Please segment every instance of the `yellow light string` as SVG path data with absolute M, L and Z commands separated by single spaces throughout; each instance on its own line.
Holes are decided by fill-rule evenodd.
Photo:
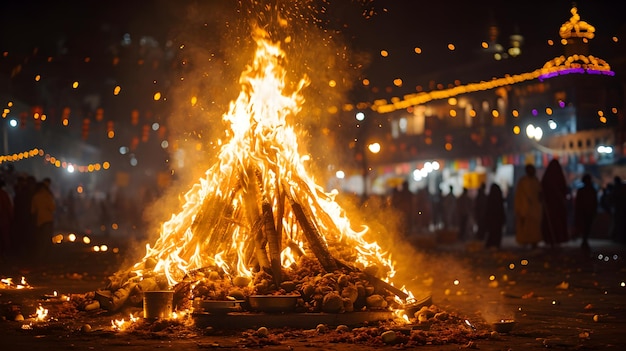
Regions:
M 478 83 L 472 83 L 447 89 L 440 90 L 407 95 L 403 99 L 389 103 L 385 100 L 377 100 L 371 109 L 380 113 L 389 113 L 400 109 L 404 109 L 429 102 L 433 100 L 445 99 L 467 93 L 492 89 L 503 86 L 510 85 L 538 78 L 543 73 L 543 69 L 538 69 L 532 72 L 508 76 Z
M 464 94 L 479 91 L 483 91 L 536 79 L 547 74 L 557 74 L 560 72 L 570 70 L 572 66 L 571 62 L 561 57 L 551 61 L 543 67 L 530 72 L 502 77 L 487 81 L 456 86 L 452 88 L 406 95 L 402 100 L 398 98 L 393 98 L 391 103 L 384 99 L 377 100 L 371 105 L 371 109 L 382 114 L 419 105 L 435 100 L 445 99 Z M 593 68 L 603 72 L 610 72 L 610 66 L 603 60 L 591 57 L 595 62 L 599 62 L 602 64 L 594 64 Z M 587 57 L 580 55 L 574 55 L 573 59 L 580 60 Z M 559 65 L 554 63 L 558 61 Z
M 16 162 L 35 157 L 44 157 L 45 162 L 58 168 L 62 168 L 72 172 L 89 173 L 110 169 L 110 163 L 107 161 L 100 163 L 94 163 L 86 165 L 80 165 L 65 161 L 46 153 L 41 149 L 35 148 L 30 150 L 18 153 L 4 155 L 0 155 L 0 164 L 7 162 Z

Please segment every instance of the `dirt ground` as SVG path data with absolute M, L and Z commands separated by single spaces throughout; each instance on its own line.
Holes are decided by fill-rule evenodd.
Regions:
M 3 263 L 0 270 L 0 278 L 10 277 L 17 283 L 23 275 L 29 285 L 27 289 L 16 289 L 3 282 L 0 292 L 2 350 L 70 350 L 231 349 L 254 348 L 266 350 L 338 350 L 411 349 L 456 350 L 465 348 L 484 350 L 622 350 L 626 347 L 625 281 L 624 247 L 605 240 L 593 240 L 591 252 L 583 252 L 574 241 L 556 250 L 541 248 L 531 251 L 516 247 L 509 238 L 505 238 L 505 246 L 499 251 L 484 250 L 476 243 L 438 245 L 416 251 L 404 274 L 411 277 L 411 287 L 416 297 L 432 296 L 432 305 L 426 307 L 430 314 L 428 321 L 420 322 L 414 317 L 408 325 L 390 321 L 361 323 L 340 328 L 334 324 L 305 329 L 281 328 L 263 328 L 263 315 L 259 316 L 261 325 L 232 330 L 220 328 L 220 322 L 209 326 L 189 316 L 175 321 L 146 321 L 140 317 L 123 331 L 115 330 L 111 321 L 143 315 L 141 307 L 132 307 L 114 314 L 100 309 L 90 312 L 75 310 L 65 298 L 102 288 L 106 277 L 118 270 L 124 257 L 124 247 L 118 252 L 97 253 L 78 247 L 58 248 L 45 268 L 16 260 Z M 516 323 L 509 333 L 495 333 L 492 321 L 514 319 Z M 35 318 L 39 307 L 49 310 L 42 322 Z M 14 320 L 19 311 L 25 320 Z

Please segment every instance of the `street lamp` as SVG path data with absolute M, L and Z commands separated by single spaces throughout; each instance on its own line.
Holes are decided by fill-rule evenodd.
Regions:
M 18 123 L 19 122 L 15 119 L 14 118 L 10 118 L 7 123 L 2 123 L 3 145 L 3 153 L 8 156 L 9 150 L 9 145 L 8 141 L 9 137 L 8 130 L 7 126 L 4 124 L 8 124 L 9 127 L 13 128 L 17 127 Z

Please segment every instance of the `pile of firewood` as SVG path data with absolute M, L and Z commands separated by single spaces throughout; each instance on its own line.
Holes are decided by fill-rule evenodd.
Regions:
M 193 281 L 193 275 L 210 267 L 217 274 L 222 274 L 232 280 L 254 276 L 255 281 L 267 282 L 267 290 L 254 285 L 258 292 L 278 290 L 291 283 L 294 267 L 284 268 L 281 258 L 284 249 L 289 248 L 296 264 L 304 257 L 314 258 L 321 267 L 314 272 L 308 272 L 310 277 L 328 274 L 336 275 L 335 280 L 345 274 L 355 286 L 358 280 L 365 281 L 376 290 L 383 290 L 404 300 L 408 297 L 406 293 L 383 281 L 393 269 L 379 246 L 374 242 L 367 242 L 364 238 L 369 228 L 363 228 L 359 233 L 353 230 L 345 212 L 334 200 L 334 195 L 323 191 L 306 172 L 299 153 L 296 132 L 285 121 L 287 116 L 295 116 L 299 111 L 297 94 L 283 94 L 285 72 L 281 65 L 284 53 L 279 50 L 267 50 L 274 46 L 263 38 L 258 38 L 258 49 L 253 63 L 241 76 L 242 91 L 225 116 L 224 120 L 249 119 L 243 123 L 247 128 L 234 128 L 227 133 L 232 138 L 220 148 L 216 163 L 205 172 L 205 176 L 186 193 L 181 211 L 162 225 L 160 236 L 147 253 L 142 262 L 112 278 L 107 288 L 95 294 L 103 308 L 116 310 L 129 301 L 135 304 L 145 290 L 170 289 L 183 282 Z M 277 90 L 271 100 L 267 100 L 268 91 L 255 91 L 261 79 Z

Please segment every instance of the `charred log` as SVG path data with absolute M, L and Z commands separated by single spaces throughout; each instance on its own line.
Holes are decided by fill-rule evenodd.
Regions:
M 296 218 L 300 225 L 311 250 L 319 261 L 323 268 L 328 272 L 333 272 L 338 268 L 337 264 L 328 249 L 320 234 L 314 225 L 314 224 L 309 221 L 309 217 L 305 213 L 301 205 L 291 199 L 291 207 Z

